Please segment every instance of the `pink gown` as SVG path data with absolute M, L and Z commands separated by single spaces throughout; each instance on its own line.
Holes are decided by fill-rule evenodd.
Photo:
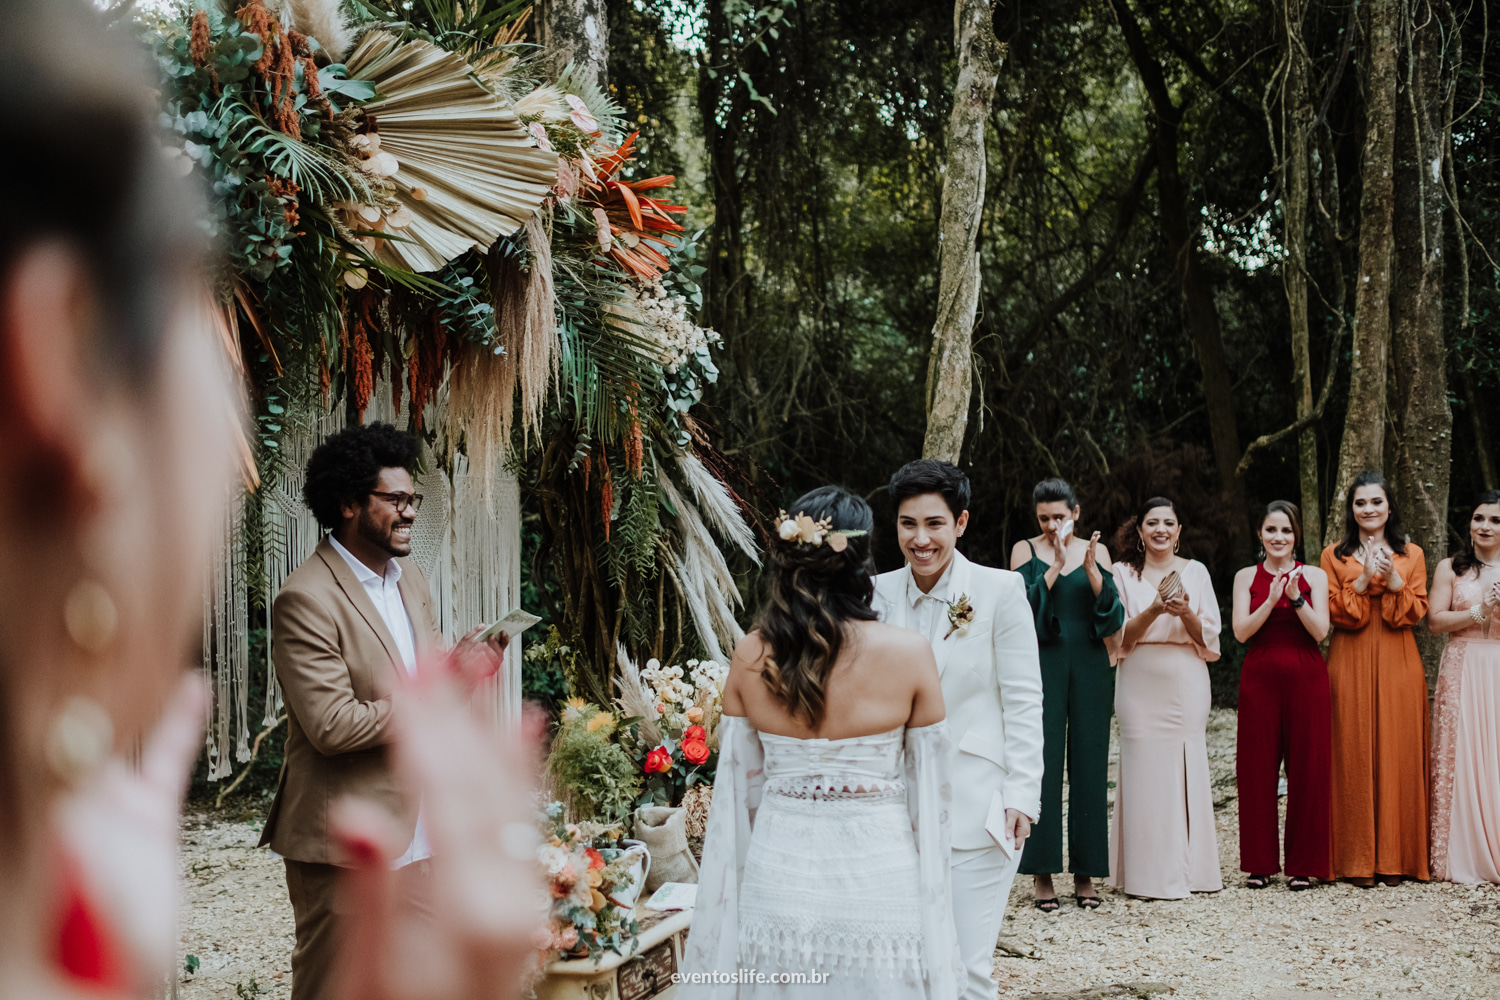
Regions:
M 1474 624 L 1452 634 L 1442 658 L 1433 704 L 1431 843 L 1432 878 L 1466 884 L 1500 883 L 1500 617 L 1499 613 L 1483 624 Z M 1481 582 L 1472 574 L 1455 581 L 1452 611 L 1466 610 L 1480 604 Z
M 1220 612 L 1206 566 L 1190 560 L 1178 575 L 1202 626 L 1203 645 L 1192 642 L 1179 618 L 1161 614 L 1132 648 L 1122 649 L 1116 683 L 1115 708 L 1120 734 L 1119 772 L 1111 831 L 1111 884 L 1133 896 L 1169 899 L 1222 889 L 1206 743 L 1206 726 L 1212 701 L 1206 663 L 1219 659 Z M 1127 621 L 1150 607 L 1158 588 L 1140 578 L 1130 566 L 1116 564 L 1116 578 Z

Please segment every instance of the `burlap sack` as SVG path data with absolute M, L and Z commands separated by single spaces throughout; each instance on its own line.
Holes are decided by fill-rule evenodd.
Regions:
M 682 808 L 666 807 L 642 807 L 636 811 L 634 830 L 635 838 L 646 844 L 651 856 L 651 862 L 646 881 L 646 892 L 653 892 L 666 882 L 694 883 L 698 882 L 698 866 L 689 849 L 686 833 L 686 814 Z

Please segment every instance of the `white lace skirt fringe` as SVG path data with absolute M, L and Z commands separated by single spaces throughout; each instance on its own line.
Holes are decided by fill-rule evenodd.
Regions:
M 920 909 L 914 904 L 921 897 L 916 846 L 902 782 L 873 792 L 831 792 L 808 786 L 778 787 L 774 780 L 767 784 L 746 863 L 739 909 L 739 950 L 741 965 L 763 971 L 816 972 L 848 977 L 922 981 L 924 950 Z

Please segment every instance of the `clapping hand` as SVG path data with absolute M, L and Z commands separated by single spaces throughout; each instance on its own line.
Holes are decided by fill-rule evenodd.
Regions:
M 536 842 L 528 764 L 521 740 L 497 738 L 468 708 L 464 675 L 436 668 L 421 672 L 404 689 L 403 711 L 396 716 L 398 737 L 391 747 L 396 773 L 405 786 L 420 794 L 433 855 L 425 899 L 413 901 L 388 863 L 401 849 L 388 816 L 368 802 L 345 801 L 335 808 L 335 832 L 353 866 L 342 887 L 349 924 L 344 939 L 342 989 L 344 1000 L 486 1000 L 516 996 L 521 978 L 535 962 L 537 935 L 547 914 L 534 860 Z
M 1274 603 L 1284 597 L 1289 601 L 1295 601 L 1300 595 L 1300 588 L 1299 584 L 1301 569 L 1296 568 L 1283 575 L 1278 575 L 1270 587 L 1269 597 Z
M 1084 556 L 1083 567 L 1091 579 L 1095 577 L 1098 571 L 1097 562 L 1097 548 L 1101 533 L 1094 531 L 1091 536 Z
M 1379 578 L 1383 580 L 1388 577 L 1393 567 L 1392 555 L 1389 549 L 1379 543 L 1373 543 L 1366 546 L 1362 554 L 1362 559 L 1364 566 L 1364 575 L 1367 581 Z
M 1481 605 L 1486 617 L 1493 615 L 1496 607 L 1500 605 L 1500 581 L 1496 581 L 1482 594 Z

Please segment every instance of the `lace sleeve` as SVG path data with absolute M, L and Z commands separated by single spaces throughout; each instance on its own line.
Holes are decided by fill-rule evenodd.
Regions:
M 723 716 L 719 730 L 720 750 L 707 826 L 693 921 L 683 956 L 684 973 L 734 973 L 738 968 L 738 895 L 755 814 L 759 807 L 764 781 L 764 754 L 759 734 L 743 717 Z M 677 988 L 682 1000 L 731 1000 L 738 989 L 733 983 L 684 983 Z
M 955 997 L 964 981 L 964 971 L 957 942 L 952 905 L 950 863 L 952 790 L 949 771 L 953 749 L 945 720 L 930 726 L 907 729 L 905 760 L 908 804 L 919 855 L 920 906 L 924 940 L 927 944 L 928 997 Z

